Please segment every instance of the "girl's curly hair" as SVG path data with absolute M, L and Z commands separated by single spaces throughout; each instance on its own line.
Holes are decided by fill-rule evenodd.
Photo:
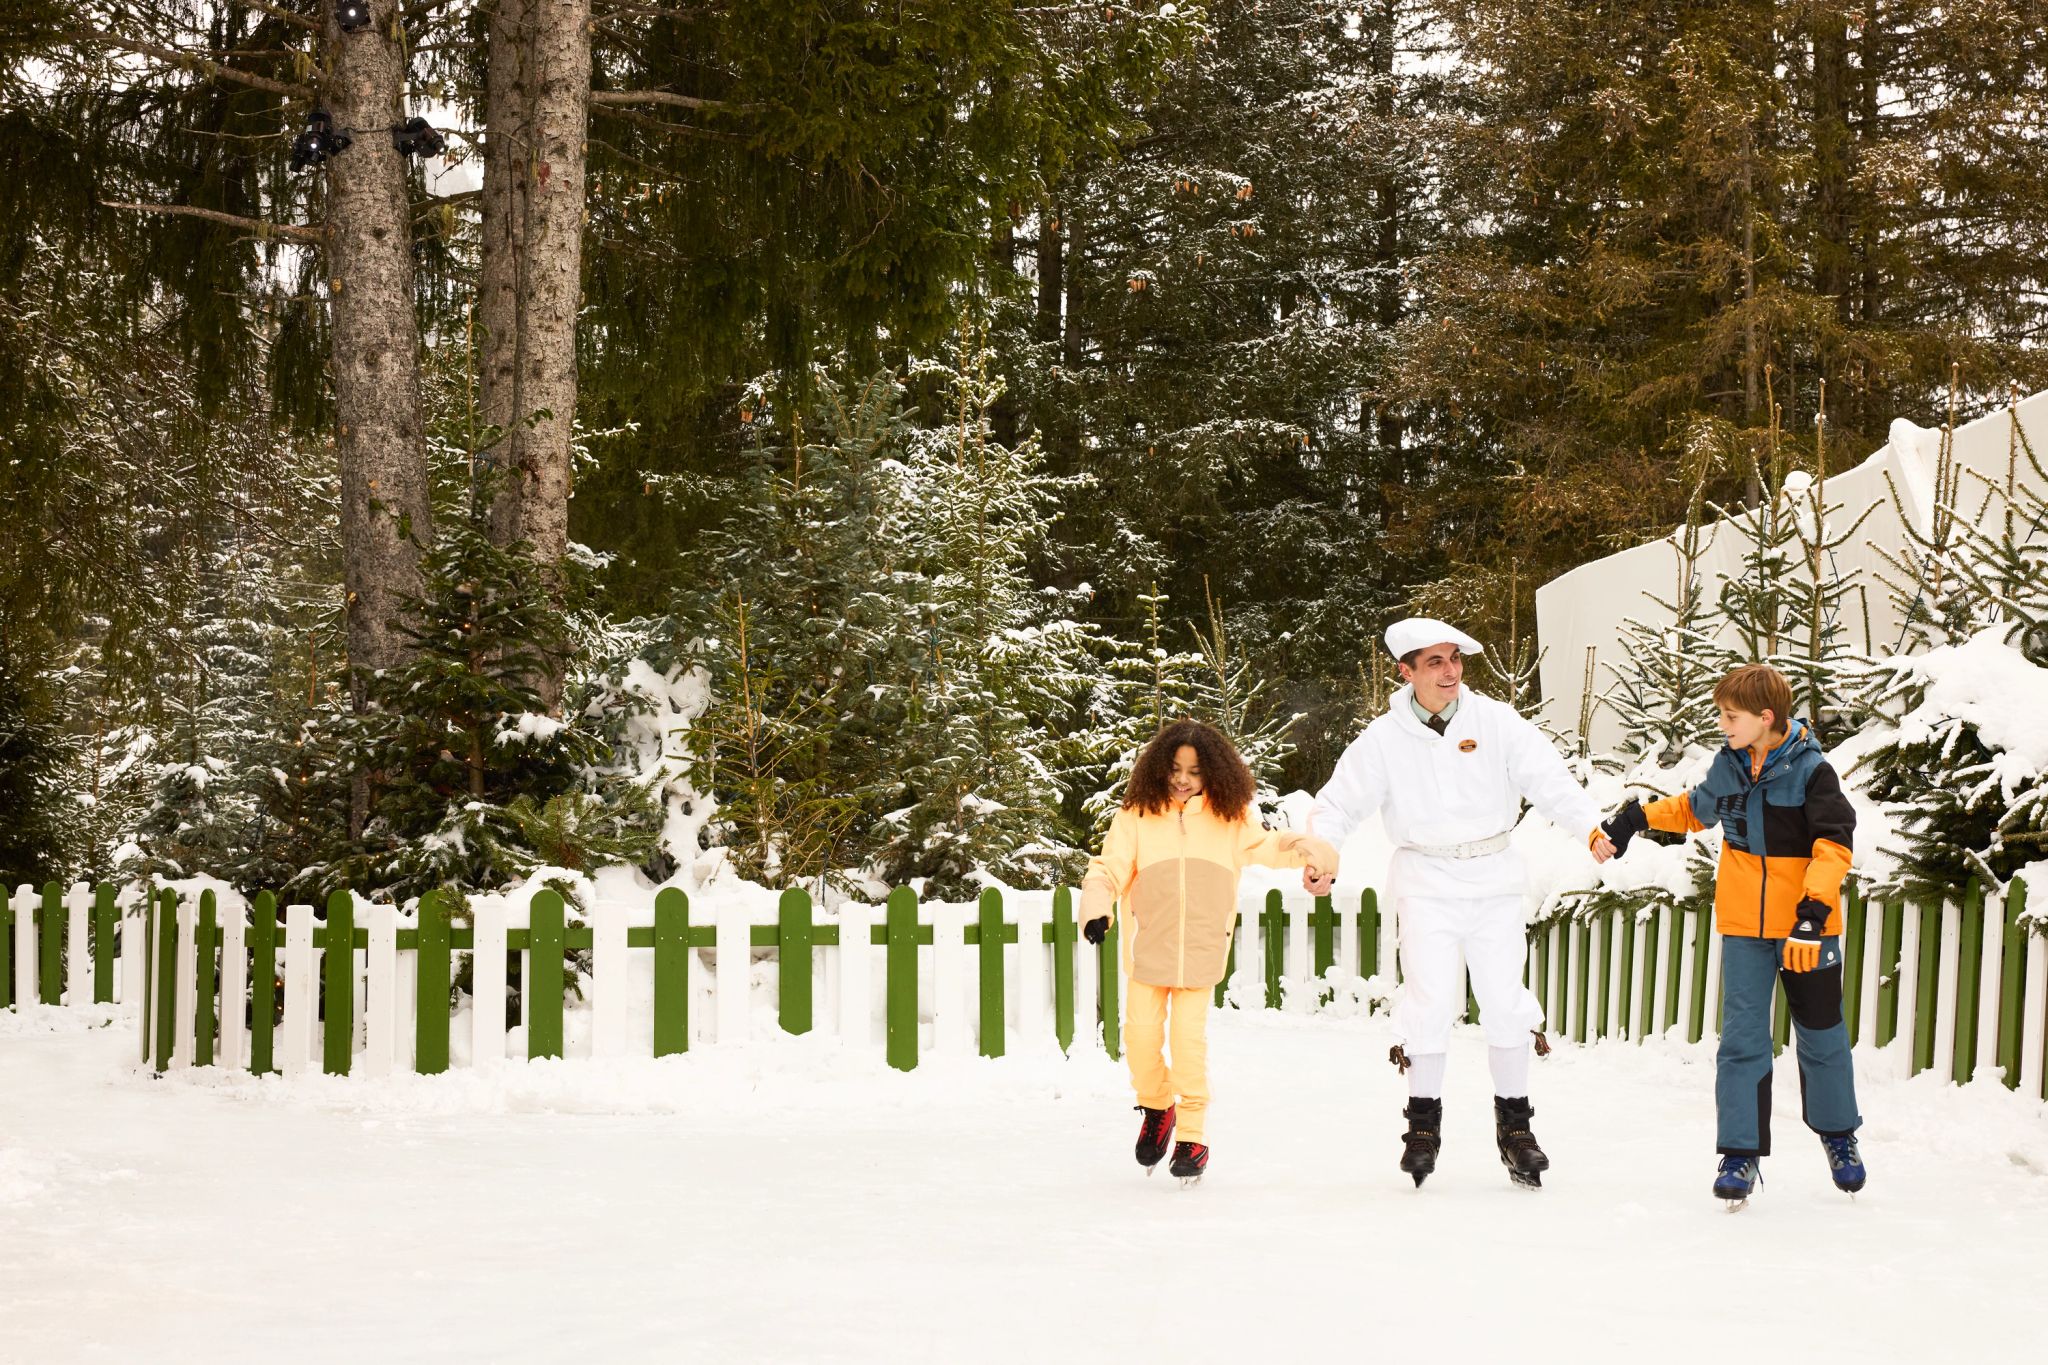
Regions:
M 1250 770 L 1230 740 L 1220 730 L 1200 721 L 1185 718 L 1167 723 L 1139 754 L 1122 804 L 1147 815 L 1163 813 L 1171 803 L 1169 780 L 1179 747 L 1190 746 L 1196 750 L 1208 807 L 1227 823 L 1243 818 L 1256 796 L 1256 783 Z

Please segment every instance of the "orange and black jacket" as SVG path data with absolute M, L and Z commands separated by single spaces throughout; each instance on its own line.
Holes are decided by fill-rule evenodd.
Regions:
M 1837 777 L 1805 723 L 1794 719 L 1787 739 L 1769 752 L 1759 770 L 1748 750 L 1721 749 L 1704 781 L 1690 791 L 1643 807 L 1650 828 L 1683 834 L 1719 824 L 1724 832 L 1715 895 L 1717 929 L 1725 935 L 1783 939 L 1792 932 L 1798 903 L 1808 896 L 1830 907 L 1824 933 L 1841 934 L 1840 888 L 1851 862 L 1855 815 Z

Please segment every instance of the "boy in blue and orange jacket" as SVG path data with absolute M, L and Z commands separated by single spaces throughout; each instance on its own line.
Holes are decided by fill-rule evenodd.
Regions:
M 1714 689 L 1719 726 L 1727 741 L 1703 781 L 1688 792 L 1643 806 L 1632 800 L 1602 826 L 1619 850 L 1646 827 L 1683 834 L 1719 824 L 1724 832 L 1715 892 L 1716 928 L 1721 935 L 1723 1012 L 1716 1074 L 1719 1168 L 1712 1192 L 1729 1201 L 1745 1201 L 1760 1178 L 1760 1158 L 1770 1152 L 1773 987 L 1782 978 L 1794 1025 L 1805 1122 L 1822 1138 L 1836 1186 L 1853 1194 L 1867 1179 L 1854 1131 L 1860 1126 L 1848 1035 L 1842 1011 L 1841 886 L 1851 862 L 1855 813 L 1807 724 L 1789 717 L 1793 699 L 1786 678 L 1765 664 L 1731 670 Z

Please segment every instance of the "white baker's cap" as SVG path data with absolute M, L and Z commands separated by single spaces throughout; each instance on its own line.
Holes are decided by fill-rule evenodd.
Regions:
M 1479 642 L 1450 624 L 1433 618 L 1411 617 L 1392 623 L 1385 632 L 1385 643 L 1395 658 L 1399 659 L 1414 651 L 1446 643 L 1455 645 L 1466 655 L 1482 654 L 1484 648 Z

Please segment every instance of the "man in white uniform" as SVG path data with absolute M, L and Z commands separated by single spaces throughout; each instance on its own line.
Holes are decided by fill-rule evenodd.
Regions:
M 1528 1082 L 1531 1035 L 1540 1043 L 1544 1011 L 1522 982 L 1526 951 L 1523 860 L 1509 845 L 1525 799 L 1557 826 L 1585 842 L 1596 862 L 1612 857 L 1613 847 L 1599 828 L 1602 816 L 1545 735 L 1511 707 L 1463 687 L 1464 660 L 1483 646 L 1451 625 L 1428 618 L 1408 618 L 1388 628 L 1385 639 L 1405 684 L 1382 715 L 1348 746 L 1314 804 L 1308 827 L 1340 849 L 1359 822 L 1380 811 L 1396 850 L 1389 868 L 1388 898 L 1395 908 L 1403 981 L 1393 1004 L 1394 1060 L 1410 1081 L 1403 1168 L 1419 1186 L 1433 1170 L 1440 1145 L 1442 1084 L 1451 1025 L 1465 1010 L 1467 972 L 1489 1045 L 1500 1155 L 1515 1183 L 1534 1188 L 1550 1163 L 1531 1133 Z M 1304 876 L 1308 890 L 1326 895 L 1332 882 Z

